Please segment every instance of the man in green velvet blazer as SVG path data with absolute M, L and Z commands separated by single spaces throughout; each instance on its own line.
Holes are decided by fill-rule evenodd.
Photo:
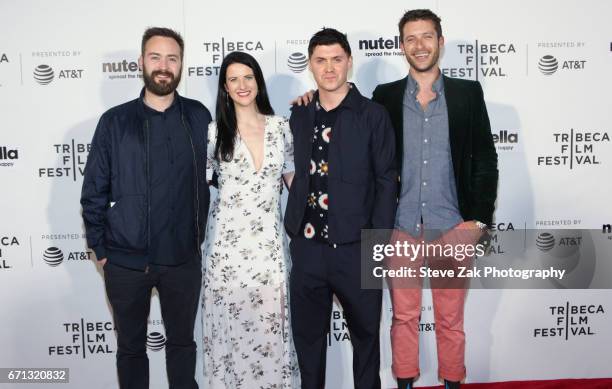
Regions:
M 409 75 L 401 80 L 377 86 L 373 94 L 373 100 L 385 106 L 390 114 L 395 132 L 400 184 L 395 229 L 417 240 L 427 239 L 426 230 L 436 229 L 445 232 L 465 231 L 464 236 L 478 237 L 492 222 L 498 183 L 497 155 L 492 136 L 482 89 L 478 81 L 450 78 L 443 75 L 438 65 L 439 55 L 444 43 L 439 17 L 429 10 L 412 10 L 405 13 L 399 24 L 401 47 L 410 66 Z M 466 289 L 432 289 L 438 353 L 438 376 L 445 381 L 446 388 L 458 388 L 465 377 L 465 335 L 463 329 L 463 312 Z M 398 389 L 412 388 L 413 381 L 420 375 L 418 363 L 418 325 L 421 309 L 421 288 L 397 288 L 392 286 L 391 291 L 394 312 L 391 334 L 393 353 L 393 371 L 398 379 Z

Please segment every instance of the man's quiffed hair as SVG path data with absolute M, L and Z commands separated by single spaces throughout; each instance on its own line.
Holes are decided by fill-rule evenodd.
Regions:
M 423 20 L 428 20 L 434 23 L 438 38 L 442 37 L 441 18 L 439 17 L 429 9 L 415 9 L 406 12 L 400 20 L 398 25 L 399 29 L 400 36 L 400 40 L 403 41 L 403 29 L 405 24 L 412 21 Z
M 180 51 L 181 59 L 183 58 L 184 44 L 183 39 L 179 33 L 171 29 L 163 27 L 149 27 L 144 33 L 142 38 L 141 49 L 141 54 L 144 55 L 145 50 L 145 46 L 148 40 L 156 36 L 168 37 L 174 39 L 180 47 Z
M 351 54 L 351 49 L 346 35 L 333 28 L 323 28 L 312 36 L 309 43 L 308 50 L 309 57 L 311 57 L 313 53 L 316 46 L 324 45 L 327 46 L 335 44 L 339 44 L 350 58 Z

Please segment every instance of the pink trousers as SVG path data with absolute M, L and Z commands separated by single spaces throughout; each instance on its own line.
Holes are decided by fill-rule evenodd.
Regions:
M 446 283 L 444 288 L 436 288 L 436 282 L 431 280 L 438 362 L 438 376 L 449 381 L 462 381 L 466 374 L 465 361 L 464 305 L 467 289 L 467 282 L 463 280 L 453 283 Z M 404 280 L 405 282 L 390 282 L 393 313 L 391 331 L 392 355 L 393 359 L 392 370 L 396 377 L 403 378 L 417 377 L 420 373 L 419 368 L 419 337 L 418 330 L 421 311 L 422 281 Z M 474 231 L 468 231 L 464 229 L 464 224 L 460 224 L 442 238 L 443 243 L 475 243 L 481 233 Z M 392 239 L 393 243 L 399 239 L 408 241 L 412 244 L 423 242 L 422 237 L 414 238 L 404 233 L 396 232 Z M 420 256 L 408 265 L 416 270 L 423 265 L 425 261 L 424 257 Z M 406 259 L 394 264 L 392 259 L 390 267 L 406 265 Z M 458 264 L 467 265 L 470 260 L 462 262 L 452 261 L 451 267 Z M 434 262 L 428 258 L 427 262 Z

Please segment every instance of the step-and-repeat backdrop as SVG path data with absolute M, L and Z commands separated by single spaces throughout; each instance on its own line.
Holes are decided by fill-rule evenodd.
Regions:
M 289 113 L 289 100 L 315 86 L 306 63 L 308 38 L 318 29 L 327 25 L 347 32 L 355 60 L 351 78 L 368 97 L 377 84 L 405 77 L 408 68 L 399 48 L 397 22 L 407 8 L 431 8 L 442 17 L 446 45 L 441 62 L 444 74 L 482 82 L 499 158 L 500 178 L 495 229 L 556 228 L 567 230 L 566 239 L 577 229 L 599 229 L 612 222 L 610 169 L 612 165 L 610 97 L 612 60 L 612 3 L 601 1 L 451 1 L 268 1 L 264 2 L 183 0 L 174 2 L 156 0 L 87 2 L 73 0 L 0 2 L 0 194 L 0 294 L 1 298 L 0 367 L 70 367 L 70 388 L 117 388 L 114 365 L 116 342 L 102 278 L 85 243 L 79 201 L 83 172 L 96 122 L 104 110 L 137 96 L 142 84 L 138 61 L 141 34 L 148 25 L 170 26 L 184 34 L 186 45 L 181 94 L 198 99 L 214 111 L 218 72 L 223 56 L 234 50 L 248 51 L 261 62 L 274 108 L 283 116 Z M 547 290 L 471 290 L 467 298 L 466 317 L 468 382 L 612 376 L 609 352 L 612 341 L 612 293 L 608 290 L 578 290 L 582 285 L 553 285 Z M 352 388 L 350 337 L 339 305 L 330 319 L 327 388 Z M 433 312 L 430 295 L 425 292 L 420 326 L 422 385 L 436 384 L 437 376 Z M 151 362 L 152 388 L 165 388 L 164 328 L 156 296 L 149 319 L 148 351 Z M 393 387 L 389 339 L 390 305 L 386 295 L 381 335 L 383 387 Z M 494 245 L 496 252 L 504 252 L 503 244 Z M 199 323 L 195 338 L 202 339 Z

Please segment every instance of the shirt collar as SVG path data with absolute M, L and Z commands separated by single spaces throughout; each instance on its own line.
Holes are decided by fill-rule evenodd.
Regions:
M 416 96 L 419 91 L 419 85 L 409 72 L 408 76 L 406 92 L 411 95 Z M 444 92 L 444 85 L 441 71 L 438 77 L 432 86 L 432 91 L 436 93 L 438 96 Z
M 338 110 L 342 108 L 357 110 L 360 108 L 360 103 L 359 99 L 360 93 L 357 88 L 353 83 L 349 82 L 349 91 L 347 94 L 338 106 L 331 111 Z M 317 90 L 315 101 L 315 112 L 321 109 L 319 102 L 319 95 Z
M 144 100 L 144 88 L 142 89 L 140 98 L 143 108 L 144 106 L 144 111 L 148 116 L 165 114 L 170 113 L 174 111 L 178 108 L 178 102 L 179 96 L 177 92 L 175 90 L 174 94 L 174 98 L 172 103 L 165 111 L 161 112 L 154 109 L 147 105 Z

